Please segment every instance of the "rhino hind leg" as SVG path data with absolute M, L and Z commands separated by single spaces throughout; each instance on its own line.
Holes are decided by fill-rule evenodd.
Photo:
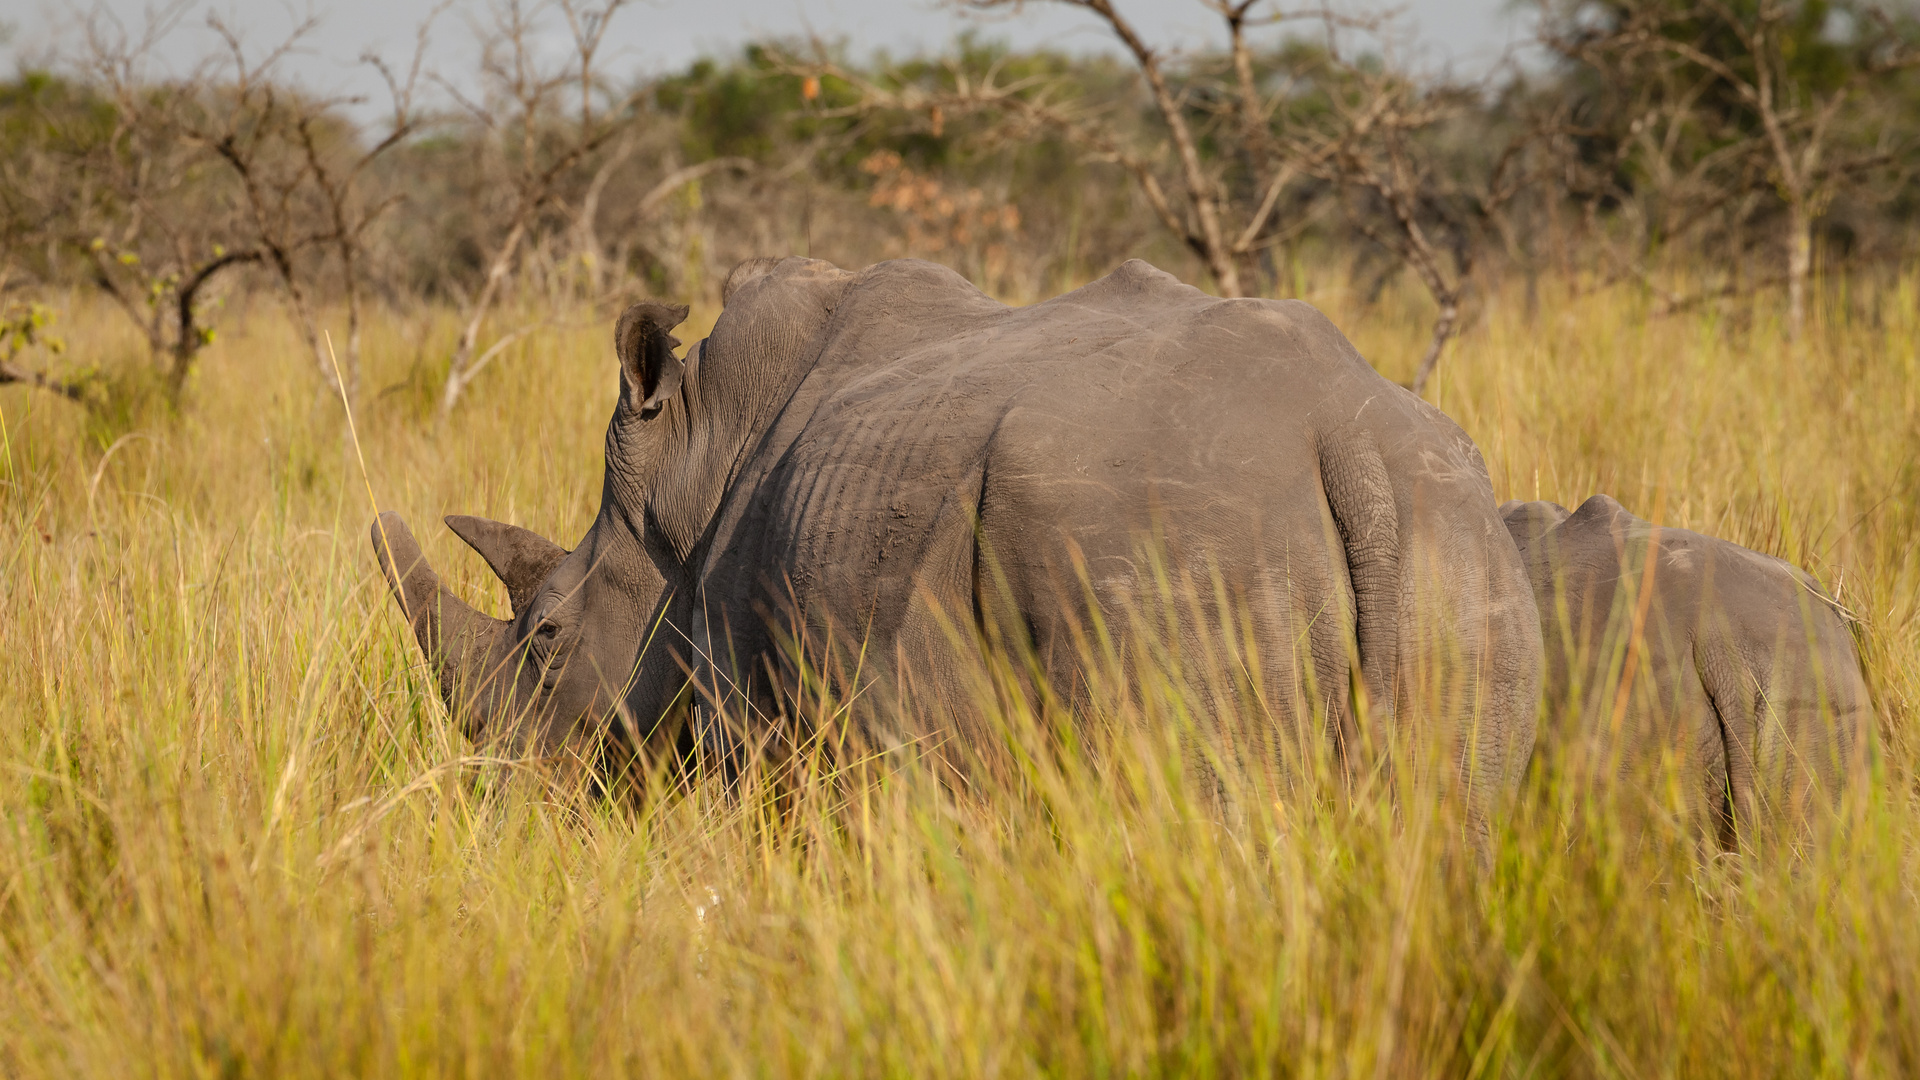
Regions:
M 1692 787 L 1703 808 L 1702 833 L 1713 837 L 1720 851 L 1734 851 L 1738 845 L 1740 804 L 1751 787 L 1751 762 L 1747 752 L 1750 740 L 1743 734 L 1745 720 L 1730 697 L 1724 710 L 1703 670 L 1697 672 L 1705 698 L 1705 712 L 1692 735 Z
M 1782 726 L 1794 724 L 1800 719 L 1769 698 L 1778 688 L 1771 685 L 1771 672 L 1741 656 L 1740 649 L 1705 646 L 1696 660 L 1724 748 L 1724 781 L 1710 773 L 1703 779 L 1711 801 L 1718 804 L 1718 838 L 1723 851 L 1737 851 L 1757 841 L 1763 831 L 1792 824 L 1790 819 L 1806 809 L 1795 795 L 1813 777 L 1801 757 L 1805 750 Z
M 1386 746 L 1375 743 L 1376 736 L 1391 733 L 1396 692 L 1396 667 L 1400 651 L 1401 551 L 1396 500 L 1383 459 L 1369 436 L 1357 433 L 1344 438 L 1322 440 L 1319 450 L 1320 475 L 1327 505 L 1338 535 L 1347 586 L 1342 623 L 1358 667 L 1350 676 L 1354 691 L 1339 723 L 1339 753 L 1351 770 L 1365 771 L 1385 759 Z

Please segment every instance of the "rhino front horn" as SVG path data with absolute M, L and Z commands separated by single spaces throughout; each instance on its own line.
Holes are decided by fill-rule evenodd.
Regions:
M 426 560 L 422 550 L 402 518 L 395 512 L 382 512 L 371 528 L 371 538 L 378 563 L 422 650 L 436 672 L 449 707 L 457 705 L 461 689 L 480 675 L 492 641 L 505 625 L 466 604 L 446 588 Z

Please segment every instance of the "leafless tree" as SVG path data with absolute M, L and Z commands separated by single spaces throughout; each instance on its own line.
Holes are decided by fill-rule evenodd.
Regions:
M 1836 35 L 1827 8 L 1809 9 L 1791 0 L 1763 0 L 1751 6 L 1708 0 L 1679 3 L 1627 0 L 1611 5 L 1604 20 L 1580 19 L 1577 7 L 1560 19 L 1545 18 L 1550 48 L 1591 63 L 1596 71 L 1642 78 L 1665 92 L 1651 97 L 1622 142 L 1653 168 L 1655 186 L 1706 188 L 1702 202 L 1751 205 L 1769 191 L 1784 205 L 1787 217 L 1784 266 L 1789 337 L 1798 342 L 1804 332 L 1816 224 L 1841 190 L 1890 160 L 1885 131 L 1847 130 L 1850 111 L 1874 85 L 1898 71 L 1920 65 L 1920 54 L 1886 8 L 1872 2 L 1838 7 L 1852 24 Z M 1686 145 L 1687 126 L 1703 123 L 1724 134 L 1714 146 Z M 1745 114 L 1731 118 L 1712 115 L 1715 108 Z M 1663 129 L 1665 138 L 1653 143 L 1652 132 Z
M 1036 132 L 1062 138 L 1088 158 L 1118 164 L 1132 179 L 1159 222 L 1201 260 L 1219 293 L 1233 297 L 1248 294 L 1244 270 L 1255 255 L 1293 235 L 1275 217 L 1288 186 L 1308 175 L 1320 160 L 1280 152 L 1274 128 L 1286 129 L 1286 91 L 1263 93 L 1257 81 L 1249 30 L 1307 19 L 1331 27 L 1372 27 L 1376 20 L 1338 14 L 1327 8 L 1281 10 L 1266 0 L 1197 0 L 1221 19 L 1229 41 L 1229 70 L 1222 72 L 1176 69 L 1166 51 L 1151 44 L 1110 0 L 1049 0 L 1083 10 L 1101 20 L 1125 48 L 1143 80 L 1160 126 L 1143 139 L 1096 110 L 1061 94 L 1057 87 L 1028 81 L 1001 82 L 998 71 L 971 72 L 950 64 L 947 87 L 879 83 L 826 61 L 823 51 L 794 69 L 817 76 L 830 74 L 860 89 L 862 102 L 848 111 L 903 110 L 933 119 L 996 112 L 1006 124 L 1001 136 L 1013 141 Z M 1233 159 L 1206 155 L 1200 143 L 1205 132 L 1244 144 L 1245 153 Z M 1020 7 L 1022 0 L 955 0 L 957 6 L 980 11 Z M 1235 187 L 1224 175 L 1231 164 L 1245 165 L 1251 182 Z
M 360 144 L 358 133 L 338 118 L 339 102 L 313 99 L 289 91 L 273 79 L 275 66 L 318 24 L 313 19 L 300 25 L 262 60 L 250 63 L 240 33 L 216 14 L 207 20 L 226 45 L 230 76 L 214 84 L 213 94 L 222 107 L 202 113 L 188 127 L 189 136 L 209 149 L 234 173 L 251 219 L 254 249 L 273 272 L 324 382 L 333 390 L 351 395 L 358 386 L 361 340 L 362 249 L 369 226 L 400 199 L 397 194 L 370 201 L 358 188 L 370 167 L 414 132 L 413 98 L 432 25 L 444 3 L 419 25 L 412 60 L 403 78 L 376 55 L 361 58 L 380 72 L 389 88 L 392 110 L 386 133 L 367 147 Z M 316 260 L 302 258 L 308 251 L 337 260 L 348 325 L 345 362 L 339 364 L 321 335 L 312 280 Z
M 1429 346 L 1419 361 L 1413 385 L 1421 390 L 1462 322 L 1461 308 L 1474 267 L 1475 247 L 1523 182 L 1517 165 L 1532 134 L 1523 134 L 1472 184 L 1443 174 L 1426 142 L 1431 129 L 1467 108 L 1473 90 L 1417 81 L 1374 58 L 1347 60 L 1336 42 L 1339 32 L 1383 33 L 1382 19 L 1339 15 L 1326 8 L 1281 9 L 1259 0 L 1197 0 L 1223 22 L 1228 44 L 1223 72 L 1196 63 L 1173 71 L 1164 51 L 1151 46 L 1109 0 L 1051 0 L 1085 10 L 1102 20 L 1125 46 L 1148 88 L 1159 125 L 1143 145 L 1100 113 L 1059 97 L 1053 85 L 1000 81 L 997 71 L 971 72 L 949 64 L 946 87 L 930 87 L 901 80 L 882 83 L 821 59 L 794 65 L 796 73 L 833 76 L 856 88 L 860 101 L 849 112 L 897 110 L 932 118 L 972 113 L 999 116 L 1005 139 L 1041 130 L 1064 138 L 1088 156 L 1117 163 L 1128 172 L 1162 224 L 1200 258 L 1222 295 L 1244 295 L 1252 256 L 1292 237 L 1312 219 L 1278 220 L 1287 193 L 1310 182 L 1343 195 L 1352 222 L 1414 271 L 1439 308 Z M 1276 88 L 1264 89 L 1249 30 L 1305 19 L 1325 29 L 1326 46 L 1298 64 Z M 1016 0 L 965 0 L 973 10 L 1016 6 Z M 1174 160 L 1173 176 L 1162 177 L 1165 159 Z M 1217 149 L 1202 153 L 1203 134 Z M 1227 175 L 1238 166 L 1238 185 Z
M 281 86 L 274 78 L 274 69 L 318 23 L 311 17 L 257 62 L 250 62 L 239 35 L 216 15 L 209 15 L 208 24 L 227 44 L 230 77 L 200 88 L 205 106 L 187 109 L 179 119 L 187 138 L 205 148 L 229 168 L 242 194 L 255 254 L 273 273 L 322 381 L 338 393 L 346 388 L 337 379 L 318 324 L 305 256 L 325 241 L 328 223 L 321 217 L 312 169 L 305 154 L 294 152 L 303 129 L 311 124 L 320 110 Z M 139 87 L 122 87 L 123 107 L 138 111 Z
M 1540 36 L 1549 50 L 1597 77 L 1604 90 L 1562 112 L 1545 136 L 1554 166 L 1554 187 L 1580 216 L 1580 237 L 1594 288 L 1631 279 L 1653 294 L 1655 314 L 1670 314 L 1753 284 L 1751 275 L 1737 274 L 1731 260 L 1720 269 L 1721 283 L 1676 293 L 1658 272 L 1657 257 L 1662 251 L 1698 253 L 1716 233 L 1732 251 L 1757 198 L 1752 170 L 1755 136 L 1698 108 L 1711 78 L 1684 69 L 1669 56 L 1617 49 L 1617 42 L 1586 25 L 1564 26 L 1543 18 Z M 1569 278 L 1584 276 L 1569 266 Z
M 138 37 L 96 15 L 85 24 L 85 49 L 78 65 L 105 108 L 36 109 L 44 152 L 6 161 L 9 194 L 27 205 L 48 248 L 77 252 L 89 267 L 91 280 L 142 333 L 170 396 L 178 397 L 198 353 L 212 340 L 213 330 L 202 322 L 206 291 L 229 269 L 259 261 L 262 252 L 239 238 L 244 231 L 198 168 L 200 154 L 174 121 L 174 114 L 192 106 L 199 87 L 192 81 L 155 85 L 146 77 L 146 58 L 176 23 L 185 5 L 177 3 L 150 14 Z
M 468 303 L 441 396 L 440 414 L 449 416 L 468 386 L 505 346 L 525 333 L 525 328 L 503 335 L 484 351 L 479 349 L 480 335 L 537 216 L 554 202 L 569 172 L 624 130 L 628 100 L 609 101 L 595 64 L 611 21 L 628 0 L 605 0 L 597 4 L 568 0 L 531 4 L 508 0 L 492 10 L 493 23 L 484 47 L 483 74 L 487 80 L 488 100 L 475 103 L 448 86 L 486 133 L 500 159 L 510 162 L 503 230 L 486 257 L 482 280 Z M 570 31 L 572 50 L 561 64 L 549 67 L 540 61 L 537 24 L 548 9 L 557 9 Z
M 465 391 L 495 357 L 533 328 L 526 325 L 499 335 L 484 350 L 479 345 L 487 319 L 500 300 L 517 259 L 543 214 L 556 213 L 570 221 L 580 254 L 592 269 L 593 289 L 600 289 L 603 260 L 596 225 L 602 191 L 631 154 L 636 96 L 611 93 L 597 65 L 609 25 L 629 0 L 553 0 L 532 4 L 508 0 L 496 8 L 484 47 L 483 75 L 487 85 L 487 99 L 476 103 L 447 87 L 484 131 L 492 156 L 504 165 L 506 198 L 498 237 L 489 246 L 480 283 L 468 301 L 440 400 L 440 416 L 450 416 Z M 639 200 L 641 213 L 648 215 L 676 190 L 717 171 L 750 169 L 752 161 L 722 157 L 672 170 Z M 548 12 L 557 12 L 567 27 L 571 49 L 558 65 L 541 62 L 537 25 Z M 609 150 L 573 207 L 566 206 L 574 174 L 604 150 Z
M 322 344 L 317 289 L 329 255 L 336 260 L 349 315 L 344 388 L 351 393 L 358 374 L 362 251 L 368 227 L 393 200 L 371 200 L 360 189 L 370 165 L 403 141 L 413 128 L 410 101 L 425 43 L 425 25 L 405 81 L 389 76 L 395 116 L 387 134 L 368 148 L 339 116 L 340 103 L 314 99 L 289 90 L 275 78 L 278 66 L 317 25 L 309 19 L 256 60 L 235 28 L 214 15 L 208 23 L 226 45 L 225 63 L 207 62 L 185 77 L 155 82 L 145 61 L 158 42 L 175 28 L 184 3 L 149 15 L 139 37 L 97 12 L 87 21 L 78 65 L 110 107 L 109 130 L 51 141 L 70 150 L 69 170 L 45 183 L 47 218 L 92 265 L 94 282 L 141 327 L 156 358 L 165 356 L 165 384 L 177 398 L 198 354 L 213 338 L 202 311 L 206 289 L 229 268 L 256 264 L 269 270 L 325 384 L 339 390 L 333 359 Z M 86 123 L 85 116 L 47 117 L 48 125 Z
M 294 116 L 293 128 L 325 216 L 319 242 L 330 248 L 338 260 L 347 322 L 345 374 L 349 396 L 356 390 L 361 366 L 363 297 L 368 233 L 380 216 L 404 197 L 396 192 L 375 199 L 360 190 L 369 172 L 378 159 L 398 147 L 418 129 L 413 102 L 433 24 L 452 0 L 442 0 L 418 26 L 412 60 L 402 76 L 379 55 L 368 51 L 361 59 L 379 72 L 387 88 L 392 108 L 385 134 L 367 147 L 331 128 L 327 111 L 305 110 Z
M 1448 344 L 1462 330 L 1463 309 L 1482 245 L 1507 229 L 1504 211 L 1529 181 L 1528 150 L 1551 125 L 1536 121 L 1524 124 L 1479 168 L 1450 170 L 1434 144 L 1440 126 L 1469 110 L 1477 89 L 1421 82 L 1381 65 L 1347 63 L 1331 48 L 1324 63 L 1327 115 L 1317 127 L 1296 132 L 1287 151 L 1310 164 L 1313 173 L 1343 191 L 1348 221 L 1361 233 L 1388 250 L 1420 280 L 1437 308 L 1429 340 L 1410 384 L 1415 394 L 1422 394 Z

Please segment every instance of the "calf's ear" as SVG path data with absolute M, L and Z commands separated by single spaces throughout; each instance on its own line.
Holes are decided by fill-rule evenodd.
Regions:
M 524 528 L 475 516 L 451 515 L 444 518 L 445 524 L 479 554 L 507 587 L 513 612 L 518 616 L 556 565 L 570 553 L 566 549 Z
M 1570 513 L 1559 504 L 1543 501 L 1526 502 L 1511 500 L 1499 506 L 1499 512 L 1510 535 L 1523 553 L 1551 530 L 1566 520 Z
M 687 318 L 689 309 L 685 306 L 643 301 L 628 308 L 621 316 L 615 328 L 615 345 L 622 371 L 623 405 L 650 419 L 679 388 L 685 370 L 683 362 L 672 351 L 681 344 L 668 332 Z
M 743 287 L 771 272 L 782 260 L 777 257 L 758 257 L 748 259 L 737 265 L 729 274 L 722 287 L 722 306 L 730 303 L 731 297 Z

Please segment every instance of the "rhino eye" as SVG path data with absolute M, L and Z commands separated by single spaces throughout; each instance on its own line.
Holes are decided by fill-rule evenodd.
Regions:
M 550 621 L 543 621 L 537 629 L 536 634 L 544 639 L 550 640 L 555 637 L 559 629 L 557 625 Z

